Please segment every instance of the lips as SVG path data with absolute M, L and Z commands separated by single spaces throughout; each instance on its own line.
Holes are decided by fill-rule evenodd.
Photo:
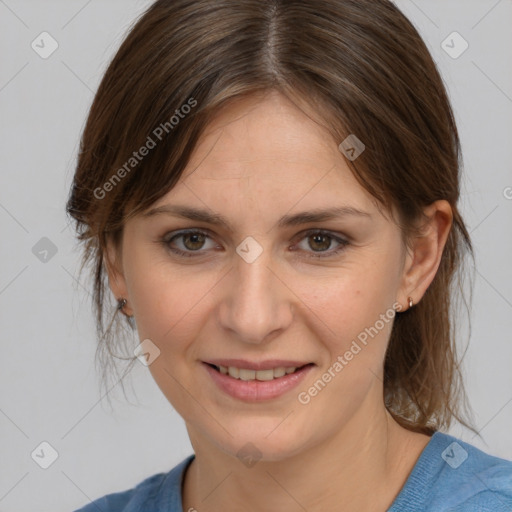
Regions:
M 296 387 L 314 367 L 315 363 L 304 363 L 300 361 L 280 360 L 269 360 L 261 362 L 251 362 L 244 360 L 227 359 L 222 360 L 213 360 L 202 363 L 210 377 L 220 390 L 237 399 L 249 402 L 259 402 L 276 398 Z M 233 363 L 240 366 L 233 366 Z M 286 372 L 287 367 L 290 371 Z

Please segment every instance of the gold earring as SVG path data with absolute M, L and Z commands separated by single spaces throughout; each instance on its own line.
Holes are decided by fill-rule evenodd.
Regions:
M 412 308 L 413 306 L 413 301 L 412 297 L 408 297 L 408 302 L 409 308 Z

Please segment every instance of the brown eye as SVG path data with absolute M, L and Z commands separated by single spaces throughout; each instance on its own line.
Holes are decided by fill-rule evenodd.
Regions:
M 183 232 L 174 234 L 174 236 L 167 235 L 162 240 L 163 244 L 171 251 L 181 256 L 191 256 L 200 255 L 207 252 L 208 249 L 212 249 L 216 247 L 215 243 L 207 233 L 200 231 L 185 231 Z M 210 241 L 210 246 L 206 243 Z
M 194 251 L 195 250 L 201 249 L 204 243 L 206 236 L 201 233 L 190 233 L 182 235 L 183 244 L 186 249 Z
M 209 234 L 201 231 L 184 231 L 184 232 L 168 235 L 161 240 L 164 245 L 171 251 L 180 256 L 198 256 L 208 252 L 208 249 L 214 249 L 217 247 Z M 304 234 L 298 246 L 302 252 L 308 253 L 306 256 L 320 258 L 334 256 L 341 252 L 350 242 L 332 234 L 317 230 Z M 338 245 L 331 249 L 333 242 Z M 208 240 L 211 244 L 208 248 Z
M 324 251 L 328 250 L 331 244 L 332 240 L 330 236 L 323 234 L 316 234 L 312 235 L 310 234 L 308 238 L 310 242 L 309 244 L 310 248 L 316 251 Z
M 315 258 L 325 258 L 336 255 L 345 249 L 345 247 L 349 245 L 348 241 L 330 233 L 316 230 L 305 233 L 298 246 L 303 251 L 307 253 L 307 256 Z M 331 248 L 333 243 L 338 244 Z

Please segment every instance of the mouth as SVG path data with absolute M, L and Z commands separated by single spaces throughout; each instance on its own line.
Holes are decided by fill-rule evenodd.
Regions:
M 223 360 L 224 365 L 219 361 L 202 362 L 202 366 L 217 389 L 235 399 L 247 402 L 261 402 L 271 400 L 286 395 L 299 385 L 316 365 L 312 363 L 305 363 L 294 361 L 269 361 L 262 363 L 251 363 L 247 361 L 239 360 Z M 246 368 L 250 365 L 254 368 Z
M 278 379 L 297 372 L 308 366 L 313 366 L 315 363 L 309 363 L 299 366 L 279 366 L 272 368 L 261 370 L 257 370 L 244 368 L 240 368 L 235 366 L 226 366 L 209 363 L 205 363 L 219 373 L 230 377 L 234 379 L 245 381 L 270 381 Z

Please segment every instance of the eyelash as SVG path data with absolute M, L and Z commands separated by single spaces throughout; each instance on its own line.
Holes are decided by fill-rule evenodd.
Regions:
M 319 229 L 314 229 L 305 232 L 299 242 L 313 235 L 324 235 L 337 242 L 340 244 L 337 248 L 333 250 L 319 251 L 311 253 L 306 257 L 317 258 L 328 258 L 339 254 L 349 245 L 349 241 L 336 236 L 330 232 Z M 163 237 L 161 241 L 164 246 L 176 255 L 186 257 L 196 257 L 195 253 L 206 252 L 201 250 L 193 251 L 183 251 L 179 249 L 171 247 L 171 243 L 176 239 L 188 235 L 203 235 L 211 238 L 208 232 L 196 229 L 192 229 L 175 233 L 171 233 L 171 238 L 168 234 Z

